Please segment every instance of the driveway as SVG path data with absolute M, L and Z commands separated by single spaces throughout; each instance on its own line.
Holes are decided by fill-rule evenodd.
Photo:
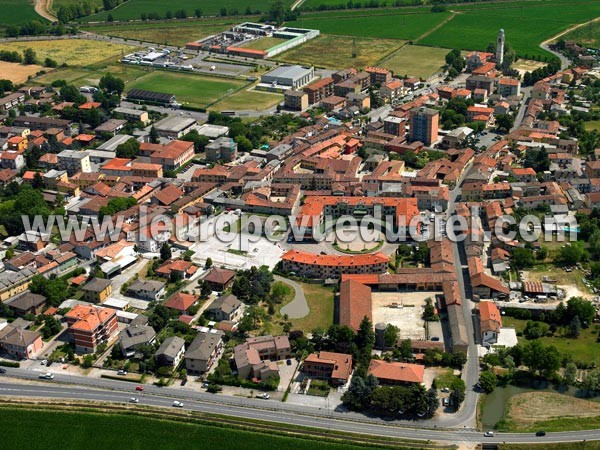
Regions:
M 273 279 L 290 285 L 295 291 L 294 299 L 280 310 L 281 314 L 283 315 L 287 314 L 290 319 L 298 319 L 307 316 L 310 312 L 303 289 L 299 284 L 291 280 L 275 275 Z

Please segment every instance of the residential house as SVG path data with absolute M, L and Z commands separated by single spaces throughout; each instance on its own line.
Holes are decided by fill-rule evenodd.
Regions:
M 112 293 L 112 283 L 110 280 L 99 278 L 94 278 L 81 288 L 84 294 L 83 299 L 89 303 L 100 304 L 104 302 Z
M 198 299 L 195 295 L 187 294 L 182 292 L 178 292 L 169 299 L 165 304 L 166 307 L 177 311 L 181 314 L 189 314 L 191 307 L 197 303 Z
M 199 332 L 188 348 L 185 354 L 185 363 L 188 374 L 200 374 L 209 371 L 215 361 L 223 345 L 223 339 L 224 334 L 222 331 L 214 329 L 206 332 Z
M 303 362 L 302 372 L 308 376 L 314 378 L 322 378 L 327 380 L 334 385 L 345 385 L 348 381 L 352 372 L 352 356 L 348 354 L 321 351 L 321 352 L 310 354 Z
M 166 338 L 154 355 L 157 366 L 168 366 L 176 368 L 181 361 L 185 353 L 185 342 L 182 338 L 175 336 Z
M 12 325 L 6 325 L 4 328 L 0 329 L 0 349 L 12 357 L 20 360 L 24 358 L 31 359 L 35 358 L 42 349 L 43 347 L 43 342 L 41 334 L 36 331 L 32 331 L 19 328 Z
M 68 323 L 70 335 L 75 346 L 75 351 L 81 353 L 95 353 L 99 345 L 103 343 L 108 343 L 118 334 L 118 326 L 116 310 L 109 308 L 105 308 L 92 305 L 87 306 L 81 305 L 77 305 L 68 312 L 64 316 Z
M 221 296 L 214 300 L 210 306 L 206 309 L 205 314 L 216 321 L 228 320 L 229 321 L 236 321 L 240 316 L 242 309 L 242 302 L 238 300 L 236 296 L 232 294 L 226 294 L 228 295 Z
M 498 341 L 498 337 L 502 324 L 502 320 L 500 312 L 495 303 L 490 301 L 481 301 L 479 304 L 479 313 L 481 337 L 483 344 L 494 344 Z
M 17 316 L 22 316 L 28 314 L 37 315 L 41 314 L 46 304 L 46 298 L 41 295 L 27 292 L 17 297 L 16 297 L 8 302 L 7 306 L 14 311 Z
M 245 343 L 239 345 L 234 348 L 234 358 L 240 378 L 248 378 L 250 377 L 261 380 L 265 380 L 274 375 L 278 375 L 278 370 L 276 361 L 286 359 L 291 356 L 291 347 L 287 336 L 266 336 L 248 338 Z
M 142 346 L 154 344 L 156 337 L 156 333 L 152 326 L 140 324 L 133 324 L 128 326 L 119 333 L 119 343 L 124 357 L 129 358 L 133 357 L 139 349 Z
M 422 384 L 424 380 L 424 366 L 419 364 L 412 364 L 401 362 L 387 362 L 383 360 L 378 360 L 372 359 L 367 373 L 376 377 L 381 385 L 401 385 Z
M 165 283 L 160 281 L 146 280 L 137 280 L 130 285 L 127 291 L 128 295 L 133 297 L 151 301 L 157 300 L 164 294 L 165 290 Z
M 213 267 L 208 274 L 204 277 L 204 281 L 208 283 L 211 289 L 211 290 L 220 292 L 230 287 L 234 280 L 236 272 L 231 270 L 221 268 Z

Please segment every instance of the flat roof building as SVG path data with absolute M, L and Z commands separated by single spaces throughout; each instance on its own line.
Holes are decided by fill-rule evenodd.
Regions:
M 294 89 L 299 88 L 309 83 L 314 77 L 314 67 L 305 67 L 298 65 L 294 65 L 292 66 L 284 66 L 278 67 L 261 76 L 261 82 L 267 84 L 271 84 L 275 86 L 288 87 Z
M 160 136 L 174 138 L 178 138 L 188 133 L 197 123 L 195 119 L 186 117 L 168 116 L 155 124 L 155 128 Z

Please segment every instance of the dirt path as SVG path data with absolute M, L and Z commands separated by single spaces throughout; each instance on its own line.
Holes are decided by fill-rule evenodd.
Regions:
M 600 17 L 598 17 L 589 21 L 572 26 L 563 31 L 556 35 L 540 43 L 540 47 L 545 50 L 553 54 L 558 57 L 561 61 L 561 68 L 564 69 L 570 65 L 571 61 L 565 56 L 563 54 L 550 49 L 550 43 L 556 41 L 556 40 L 572 31 L 587 25 L 594 22 L 600 21 Z
M 448 17 L 443 21 L 433 28 L 429 30 L 423 34 L 413 41 L 416 45 L 417 44 L 422 40 L 433 33 L 452 20 L 453 20 L 457 13 L 453 11 L 451 11 L 451 15 Z
M 59 19 L 52 14 L 50 12 L 52 5 L 52 0 L 35 0 L 35 5 L 34 7 L 37 14 L 51 22 L 55 22 Z

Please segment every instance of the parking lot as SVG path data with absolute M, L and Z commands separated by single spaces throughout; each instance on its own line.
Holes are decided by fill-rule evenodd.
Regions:
M 400 339 L 427 339 L 422 316 L 426 298 L 434 299 L 437 292 L 374 292 L 372 295 L 372 315 L 374 324 L 381 322 L 391 324 L 397 326 L 400 330 Z

